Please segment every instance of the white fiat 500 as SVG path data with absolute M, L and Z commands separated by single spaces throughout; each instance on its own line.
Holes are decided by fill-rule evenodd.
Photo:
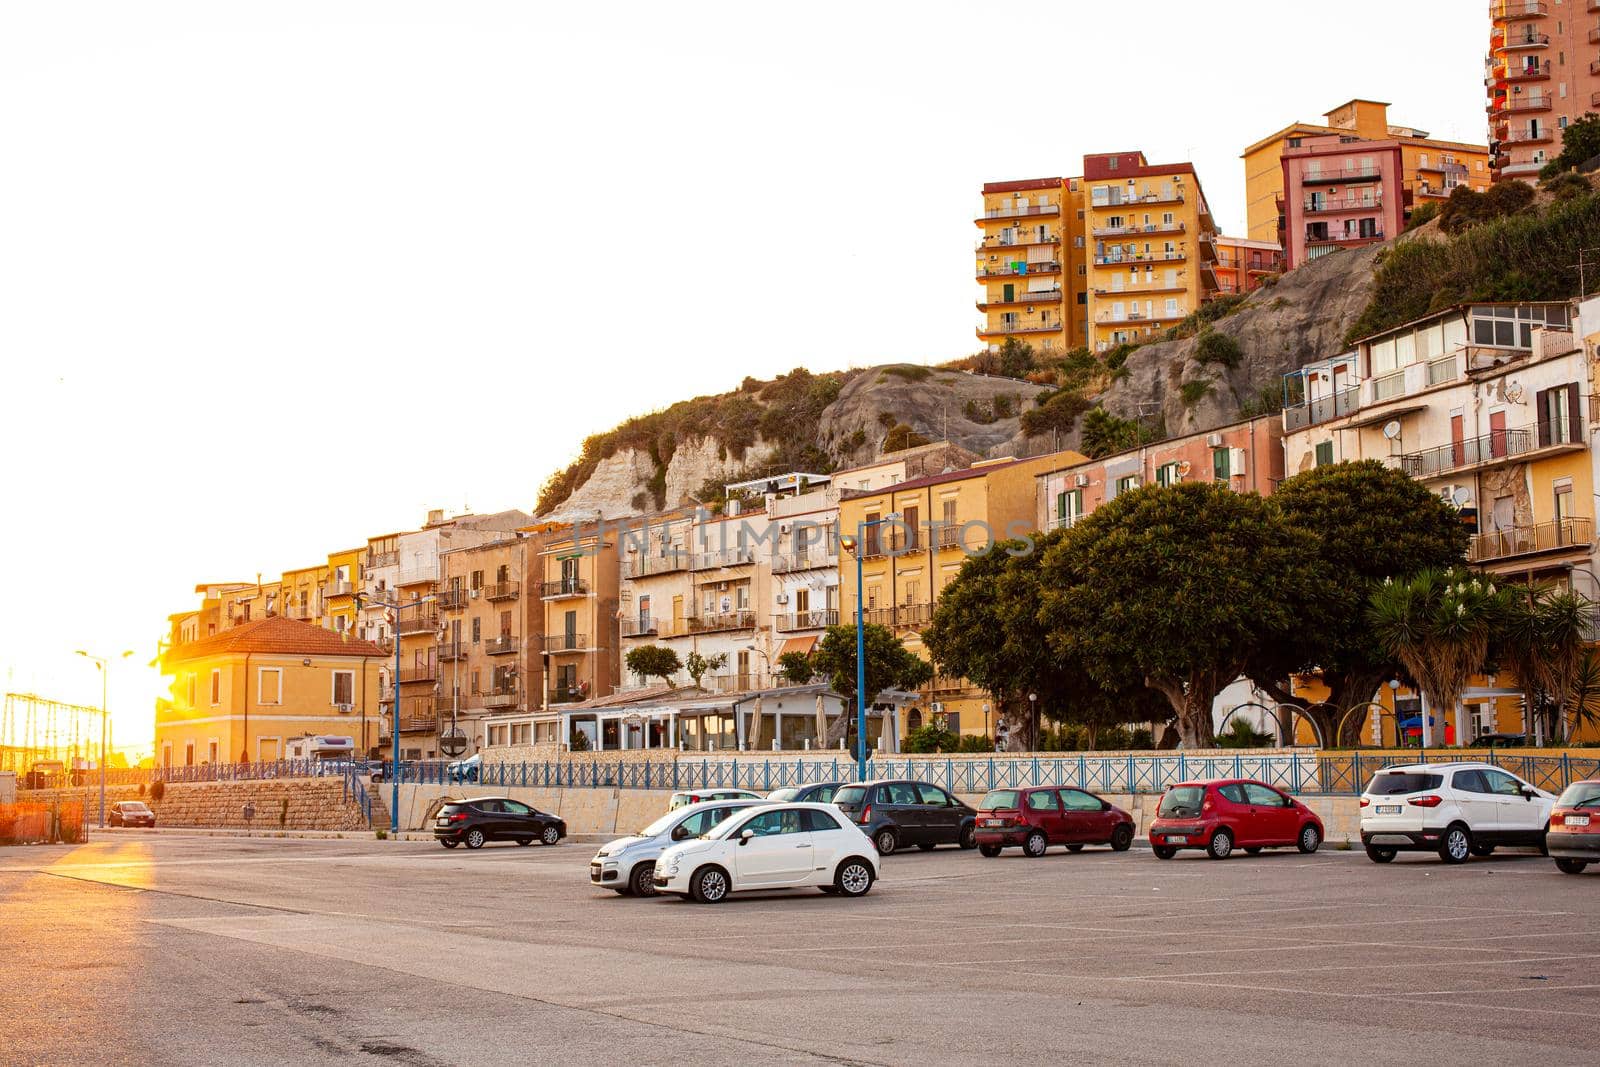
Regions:
M 673 809 L 633 835 L 611 841 L 598 850 L 590 865 L 590 883 L 624 894 L 654 896 L 654 871 L 656 862 L 662 852 L 676 843 L 700 837 L 737 812 L 765 805 L 766 801 L 741 799 L 697 803 Z
M 809 803 L 782 803 L 763 806 L 735 814 L 704 837 L 675 845 L 662 852 L 653 871 L 656 892 L 677 894 L 704 903 L 722 902 L 730 892 L 787 888 L 817 887 L 824 892 L 856 897 L 867 894 L 878 876 L 877 854 L 870 840 L 832 805 Z

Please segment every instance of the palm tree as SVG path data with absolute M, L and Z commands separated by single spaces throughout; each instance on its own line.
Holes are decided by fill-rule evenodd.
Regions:
M 1593 647 L 1586 647 L 1580 657 L 1565 707 L 1568 718 L 1568 737 L 1587 727 L 1600 728 L 1600 656 Z
M 1562 731 L 1563 711 L 1569 704 L 1586 650 L 1593 604 L 1577 594 L 1552 585 L 1526 587 L 1507 598 L 1501 633 L 1496 641 L 1498 660 L 1514 672 L 1523 691 L 1531 728 L 1537 714 L 1545 737 L 1555 739 Z
M 1427 569 L 1399 582 L 1388 578 L 1374 593 L 1368 606 L 1368 621 L 1381 648 L 1406 668 L 1436 713 L 1444 715 L 1456 707 L 1469 680 L 1484 669 L 1490 647 L 1507 613 L 1508 594 L 1490 580 L 1461 567 L 1447 570 Z

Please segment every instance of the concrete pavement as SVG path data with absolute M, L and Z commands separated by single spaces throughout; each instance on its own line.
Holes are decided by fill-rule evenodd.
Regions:
M 1593 1062 L 1600 1053 L 1592 975 L 1600 955 L 1600 874 L 1560 876 L 1548 860 L 1502 854 L 1452 869 L 1420 856 L 1379 868 L 1354 851 L 1157 862 L 1148 852 L 985 858 L 952 850 L 891 856 L 872 895 L 852 902 L 810 892 L 749 895 L 715 907 L 619 897 L 587 885 L 588 845 L 446 851 L 427 843 L 163 835 L 94 835 L 86 846 L 0 850 L 0 920 L 8 978 L 0 987 L 0 1063 L 262 1063 L 386 1060 L 418 1065 L 622 1060 L 649 1063 L 1194 1063 L 1196 1056 L 1244 1063 Z

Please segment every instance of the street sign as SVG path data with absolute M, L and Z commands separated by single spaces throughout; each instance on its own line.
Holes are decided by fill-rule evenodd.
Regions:
M 443 753 L 448 756 L 459 756 L 467 749 L 467 739 L 462 731 L 454 730 L 441 733 L 440 740 L 440 746 Z

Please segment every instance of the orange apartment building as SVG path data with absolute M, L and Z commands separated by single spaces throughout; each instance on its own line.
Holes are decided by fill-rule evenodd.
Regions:
M 1490 32 L 1485 81 L 1492 171 L 1496 177 L 1533 181 L 1544 164 L 1561 150 L 1561 131 L 1572 121 L 1600 107 L 1600 3 L 1573 0 L 1494 0 L 1489 4 Z
M 598 532 L 593 524 L 547 524 L 525 528 L 526 533 L 539 535 L 531 571 L 538 578 L 542 618 L 540 652 L 542 656 L 546 706 L 586 700 L 613 692 L 620 680 L 619 628 L 620 536 L 615 525 Z M 557 716 L 548 715 L 545 720 L 554 722 Z
M 1245 238 L 1219 235 L 1216 239 L 1217 259 L 1213 269 L 1217 285 L 1217 295 L 1247 294 L 1259 288 L 1264 277 L 1284 271 L 1283 249 L 1273 241 L 1258 241 Z

